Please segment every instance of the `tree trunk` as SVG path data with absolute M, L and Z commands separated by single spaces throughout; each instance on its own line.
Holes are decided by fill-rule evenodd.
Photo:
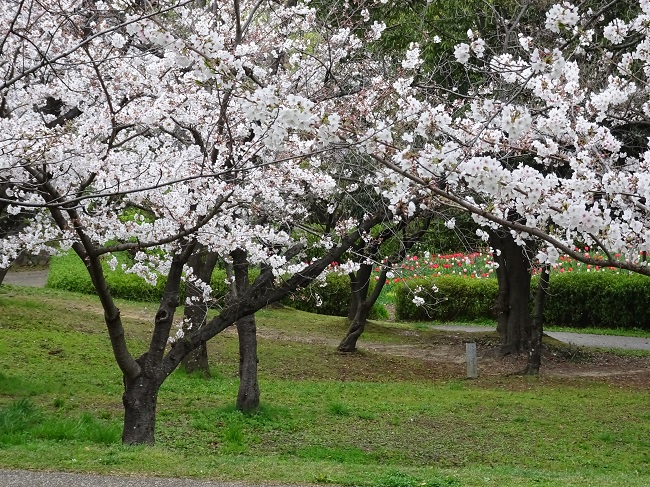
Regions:
M 238 334 L 240 362 L 239 370 L 240 382 L 236 405 L 237 409 L 246 412 L 255 410 L 259 407 L 260 399 L 260 392 L 258 380 L 258 366 L 255 315 L 247 315 L 236 322 Z M 237 299 L 248 291 L 250 286 L 248 271 L 249 267 L 246 252 L 238 249 L 230 253 L 234 262 L 232 266 L 235 279 L 235 284 L 232 298 Z
M 206 322 L 206 318 L 208 309 L 208 305 L 205 301 L 201 289 L 189 282 L 186 284 L 186 304 L 184 312 L 184 323 L 183 327 L 185 334 L 194 329 L 201 328 Z M 192 269 L 193 273 L 201 282 L 209 284 L 218 257 L 216 253 L 211 253 L 204 250 L 192 255 L 188 262 L 188 266 Z M 207 347 L 207 343 L 203 342 L 183 359 L 182 364 L 183 369 L 188 373 L 199 372 L 206 378 L 210 378 L 210 374 Z
M 349 275 L 350 279 L 350 290 L 351 296 L 350 305 L 347 317 L 348 321 L 352 322 L 356 316 L 357 310 L 360 304 L 360 297 L 358 291 L 358 284 L 357 277 L 358 273 L 351 272 Z
M 123 444 L 134 445 L 138 445 L 142 444 L 153 445 L 155 428 L 157 399 L 160 383 L 154 378 L 147 376 L 143 374 L 130 381 L 125 375 L 124 380 L 124 386 L 125 390 L 123 394 L 124 416 L 124 422 L 122 438 Z
M 240 357 L 239 370 L 240 383 L 238 393 L 236 406 L 238 410 L 246 412 L 258 409 L 260 401 L 260 393 L 257 374 L 257 368 L 258 360 L 257 353 L 256 324 L 254 315 L 250 315 L 237 321 L 236 325 L 239 339 L 239 353 Z
M 4 279 L 9 268 L 0 268 L 0 285 L 2 285 Z
M 132 367 L 122 368 L 124 385 L 123 403 L 125 414 L 122 440 L 124 444 L 154 444 L 157 397 L 160 386 L 170 372 L 166 372 L 163 359 L 174 318 L 175 311 L 179 304 L 179 291 L 183 268 L 196 244 L 192 243 L 183 246 L 182 251 L 174 255 L 172 260 L 160 305 L 156 314 L 154 322 L 154 327 L 148 350 L 136 360 L 137 370 Z M 98 266 L 98 259 L 89 259 L 89 264 L 94 268 Z M 95 273 L 97 280 L 102 279 L 103 274 Z
M 527 350 L 530 338 L 531 329 L 529 305 L 530 297 L 530 283 L 531 279 L 530 264 L 524 248 L 518 245 L 509 233 L 499 236 L 493 233 L 490 242 L 495 251 L 500 251 L 501 255 L 496 257 L 496 261 L 499 265 L 497 272 L 497 277 L 499 285 L 499 294 L 494 307 L 497 314 L 498 330 L 501 337 L 501 347 L 500 352 L 502 356 Z
M 548 264 L 545 264 L 542 269 L 536 293 L 535 300 L 534 315 L 532 323 L 530 341 L 528 352 L 528 360 L 526 369 L 524 373 L 527 375 L 539 375 L 539 371 L 541 364 L 542 341 L 543 333 L 543 315 L 546 297 L 548 293 L 549 281 L 549 275 L 550 269 Z
M 356 347 L 357 341 L 363 332 L 366 325 L 371 305 L 370 307 L 365 299 L 357 308 L 355 317 L 350 324 L 345 337 L 336 349 L 340 352 L 352 352 L 356 351 Z
M 354 352 L 356 349 L 356 344 L 366 325 L 370 309 L 374 303 L 368 304 L 368 295 L 370 279 L 372 271 L 372 266 L 368 264 L 362 264 L 356 273 L 350 273 L 351 285 L 351 302 L 348 314 L 348 318 L 350 324 L 345 337 L 336 349 L 341 352 Z
M 201 374 L 205 379 L 209 379 L 211 376 L 209 364 L 207 346 L 206 342 L 203 342 L 184 358 L 181 365 L 184 371 L 189 374 L 194 373 Z

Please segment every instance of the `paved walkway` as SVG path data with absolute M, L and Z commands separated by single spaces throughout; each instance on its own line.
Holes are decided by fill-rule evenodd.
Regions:
M 3 282 L 7 284 L 35 287 L 45 287 L 47 280 L 47 270 L 26 270 L 14 271 L 10 270 L 6 275 Z
M 16 470 L 0 470 L 0 486 L 5 487 L 255 487 L 255 484 L 231 483 L 192 480 L 188 479 L 168 479 L 148 477 L 127 477 L 107 476 L 91 474 L 78 474 L 54 472 L 39 472 Z M 278 484 L 265 484 L 264 487 L 283 487 Z
M 579 346 L 625 349 L 626 350 L 641 350 L 650 351 L 650 338 L 627 337 L 561 332 L 545 332 L 546 334 L 563 342 L 570 343 Z M 47 270 L 26 270 L 10 271 L 6 275 L 4 283 L 9 284 L 36 287 L 44 287 L 47 280 Z M 491 327 L 469 326 L 442 325 L 431 327 L 435 329 L 455 331 L 478 332 L 491 331 L 495 329 Z
M 545 334 L 560 341 L 580 346 L 606 348 L 612 348 L 630 350 L 641 350 L 650 351 L 650 338 L 630 337 L 603 335 L 588 334 L 568 332 L 544 331 Z M 455 325 L 437 325 L 430 328 L 435 329 L 453 331 L 480 332 L 493 331 L 494 327 Z

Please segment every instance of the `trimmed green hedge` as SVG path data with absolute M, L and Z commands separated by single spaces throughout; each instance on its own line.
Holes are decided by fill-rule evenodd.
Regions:
M 327 285 L 323 287 L 317 283 L 284 299 L 282 304 L 313 313 L 346 316 L 350 305 L 350 281 L 348 275 L 328 275 Z M 118 265 L 115 271 L 111 271 L 104 261 L 106 279 L 113 297 L 139 301 L 160 302 L 166 280 L 165 275 L 158 278 L 156 286 L 152 286 L 139 276 L 124 272 L 121 268 L 121 264 L 129 262 L 127 254 L 117 255 Z M 47 287 L 88 294 L 96 294 L 90 277 L 82 262 L 76 254 L 71 252 L 64 255 L 56 256 L 51 259 L 48 276 Z M 218 298 L 224 298 L 229 291 L 224 270 L 215 270 L 211 279 L 213 295 Z M 371 319 L 388 318 L 388 313 L 382 305 L 375 305 L 371 312 Z M 251 269 L 251 279 L 257 278 L 257 272 Z M 317 305 L 317 294 L 322 302 L 321 306 Z
M 640 328 L 650 330 L 650 278 L 636 274 L 617 274 L 600 272 L 551 275 L 549 294 L 545 311 L 545 323 L 581 328 L 589 326 L 607 328 Z
M 549 294 L 546 301 L 544 320 L 545 324 L 579 328 L 588 327 L 615 328 L 640 328 L 650 330 L 650 278 L 638 275 L 603 273 L 552 274 L 550 281 Z M 444 276 L 433 279 L 421 279 L 398 285 L 396 291 L 396 319 L 419 321 L 436 320 L 441 321 L 487 319 L 494 319 L 491 309 L 498 294 L 498 285 L 496 279 L 471 279 L 452 276 Z M 417 307 L 413 302 L 414 290 L 419 287 L 423 289 L 417 294 L 425 300 L 425 305 Z M 531 287 L 531 311 L 533 296 L 537 287 L 537 278 L 534 278 Z M 433 283 L 439 288 L 437 293 L 432 292 Z
M 472 320 L 492 317 L 490 310 L 493 305 L 498 293 L 498 285 L 496 279 L 471 279 L 454 276 L 442 276 L 434 279 L 420 279 L 409 281 L 408 286 L 400 282 L 396 289 L 396 318 L 400 320 L 421 321 L 434 320 L 445 321 L 460 320 Z M 418 288 L 422 289 L 416 294 L 425 300 L 425 305 L 417 306 L 413 301 L 415 295 L 414 291 Z M 434 284 L 439 289 L 436 293 L 433 289 Z
M 161 300 L 166 280 L 165 276 L 159 277 L 155 286 L 151 286 L 142 277 L 124 272 L 121 268 L 121 264 L 128 263 L 128 257 L 124 255 L 116 255 L 118 259 L 118 265 L 115 271 L 110 271 L 105 261 L 103 264 L 107 283 L 113 297 L 146 302 L 157 302 Z M 73 252 L 64 255 L 52 257 L 50 263 L 47 283 L 47 287 L 88 294 L 95 294 L 95 290 L 89 275 L 81 259 Z M 212 274 L 211 285 L 215 296 L 219 298 L 224 297 L 230 290 L 225 282 L 226 274 L 224 270 L 217 270 Z M 184 293 L 184 286 L 182 282 L 181 293 Z
M 298 291 L 283 300 L 283 304 L 293 307 L 299 310 L 320 314 L 339 316 L 347 316 L 350 300 L 350 281 L 348 276 L 344 275 L 339 275 L 331 274 L 326 277 L 326 285 L 322 285 L 323 283 L 316 282 L 304 289 Z

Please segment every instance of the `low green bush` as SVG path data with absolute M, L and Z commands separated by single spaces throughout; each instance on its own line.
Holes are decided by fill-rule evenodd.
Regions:
M 549 293 L 545 302 L 544 324 L 579 328 L 589 327 L 610 328 L 635 328 L 650 329 L 650 278 L 639 275 L 604 273 L 574 273 L 570 274 L 553 274 L 550 280 Z M 487 319 L 493 318 L 492 308 L 498 293 L 497 279 L 473 279 L 451 276 L 442 277 L 414 280 L 396 285 L 396 316 L 399 320 L 422 321 L 441 321 Z M 533 278 L 531 285 L 531 312 L 538 279 Z M 416 294 L 426 300 L 422 306 L 417 306 L 413 301 Z M 437 293 L 433 291 L 434 284 L 438 289 Z
M 640 328 L 650 330 L 650 278 L 636 274 L 583 273 L 551 275 L 549 294 L 545 309 L 545 322 L 552 325 L 560 325 L 578 328 L 589 327 L 614 328 Z
M 107 263 L 103 262 L 107 284 L 113 296 L 117 298 L 148 302 L 157 302 L 161 300 L 166 280 L 166 276 L 159 276 L 155 286 L 150 285 L 142 278 L 137 275 L 128 273 L 121 269 L 121 264 L 131 264 L 128 254 L 116 254 L 118 265 L 114 271 L 110 270 Z M 48 276 L 47 287 L 88 294 L 95 294 L 95 289 L 88 273 L 81 259 L 75 253 L 71 252 L 51 258 Z M 226 280 L 226 274 L 224 270 L 215 270 L 211 279 L 213 294 L 216 298 L 223 298 L 229 290 Z M 184 284 L 181 283 L 181 295 L 184 295 Z M 252 277 L 256 277 L 255 273 L 251 272 Z
M 340 316 L 347 316 L 350 303 L 350 281 L 347 275 L 331 275 L 326 278 L 326 285 L 316 283 L 286 298 L 282 303 L 300 310 L 316 313 Z M 110 270 L 106 262 L 103 263 L 108 287 L 114 297 L 137 301 L 160 302 L 166 281 L 165 275 L 159 277 L 155 286 L 151 286 L 142 278 L 134 274 L 127 273 L 121 268 L 122 264 L 132 264 L 128 254 L 116 254 L 118 265 L 114 271 Z M 74 252 L 69 253 L 51 258 L 47 287 L 88 294 L 95 294 L 95 290 L 84 264 Z M 222 299 L 229 293 L 226 270 L 216 269 L 211 278 L 211 286 L 213 290 L 213 298 Z M 371 311 L 370 319 L 388 319 L 388 314 L 384 306 L 376 304 Z M 251 269 L 250 274 L 251 282 L 259 275 L 259 270 Z M 181 286 L 181 295 L 184 295 L 184 285 Z
M 283 304 L 299 310 L 320 314 L 339 316 L 347 316 L 351 298 L 350 291 L 350 278 L 346 275 L 329 274 L 326 278 L 325 282 L 316 282 L 305 288 L 297 291 L 283 300 Z
M 491 309 L 498 293 L 498 285 L 496 279 L 472 279 L 454 276 L 442 276 L 432 279 L 418 279 L 399 284 L 396 288 L 396 318 L 400 320 L 419 321 L 436 320 L 440 321 L 465 320 L 472 320 L 492 317 Z M 420 307 L 413 301 L 417 295 L 426 301 Z
M 164 277 L 160 277 L 155 286 L 151 286 L 142 278 L 134 274 L 130 274 L 121 269 L 121 265 L 131 263 L 127 254 L 115 254 L 119 263 L 114 272 L 110 270 L 106 261 L 102 262 L 105 272 L 106 280 L 113 297 L 148 302 L 160 300 L 166 280 Z M 50 263 L 47 283 L 47 287 L 88 294 L 95 294 L 95 290 L 90 277 L 81 259 L 73 252 L 52 257 Z

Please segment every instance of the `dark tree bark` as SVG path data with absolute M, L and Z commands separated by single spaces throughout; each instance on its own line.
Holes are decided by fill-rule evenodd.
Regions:
M 357 310 L 360 304 L 360 298 L 359 293 L 357 293 L 358 286 L 358 282 L 357 277 L 358 273 L 351 272 L 349 275 L 350 279 L 350 285 L 351 299 L 347 317 L 348 321 L 352 322 L 354 320 L 357 313 Z
M 363 332 L 367 323 L 369 313 L 369 309 L 366 303 L 362 303 L 356 308 L 356 313 L 347 330 L 346 335 L 337 348 L 338 352 L 352 352 L 356 351 L 356 345 L 359 338 Z
M 154 439 L 157 399 L 160 386 L 167 376 L 162 361 L 172 325 L 175 312 L 179 304 L 179 294 L 181 278 L 184 265 L 190 257 L 194 245 L 189 245 L 173 258 L 161 302 L 154 321 L 154 328 L 148 351 L 135 360 L 138 366 L 136 373 L 128 370 L 123 372 L 124 389 L 123 402 L 125 415 L 122 440 L 124 444 L 154 444 Z
M 346 335 L 337 348 L 338 352 L 354 352 L 356 349 L 357 342 L 364 330 L 371 310 L 382 290 L 385 282 L 385 271 L 383 271 L 372 293 L 369 296 L 370 281 L 372 270 L 372 265 L 366 264 L 362 264 L 358 271 L 351 275 L 351 285 L 352 297 L 350 311 L 348 317 L 352 315 Z
M 501 355 L 518 354 L 528 349 L 531 330 L 531 324 L 529 307 L 531 274 L 529 260 L 523 247 L 518 245 L 509 232 L 500 235 L 492 231 L 490 238 L 490 244 L 498 255 L 494 259 L 499 265 L 496 272 L 499 286 L 499 293 L 494 308 L 497 318 L 497 329 L 501 338 Z
M 133 378 L 124 376 L 124 391 L 123 395 L 124 417 L 122 440 L 123 444 L 136 445 L 143 444 L 154 445 L 154 439 L 158 393 L 161 383 L 156 375 L 151 376 L 145 372 Z M 138 362 L 143 362 L 144 355 Z
M 548 293 L 550 272 L 550 266 L 547 264 L 543 266 L 535 297 L 534 314 L 532 322 L 530 341 L 528 349 L 528 359 L 527 366 L 524 372 L 527 375 L 539 375 L 539 370 L 541 365 L 541 361 L 543 329 L 543 316 L 546 297 Z
M 238 410 L 248 412 L 258 409 L 260 401 L 260 392 L 258 380 L 258 365 L 256 331 L 256 323 L 254 313 L 243 317 L 236 322 L 239 344 L 239 375 L 240 381 L 237 398 L 236 406 Z M 246 252 L 238 249 L 230 253 L 233 260 L 232 266 L 235 280 L 232 298 L 237 299 L 247 293 L 250 289 L 249 274 L 249 267 Z
M 0 268 L 0 286 L 1 286 L 9 268 Z
M 208 304 L 204 300 L 202 291 L 197 287 L 187 283 L 186 290 L 186 299 L 187 301 L 184 312 L 184 332 L 187 333 L 196 328 L 200 328 L 205 325 L 208 308 Z M 192 270 L 194 275 L 203 283 L 209 283 L 219 255 L 213 252 L 208 252 L 204 249 L 193 254 L 188 261 L 188 265 Z M 188 373 L 199 372 L 206 378 L 210 378 L 210 374 L 206 341 L 202 342 L 196 349 L 191 352 L 183 359 L 182 364 L 183 369 Z
M 237 321 L 236 325 L 238 333 L 239 345 L 239 371 L 240 383 L 238 391 L 236 406 L 238 410 L 246 412 L 258 410 L 260 402 L 260 392 L 258 380 L 258 365 L 256 331 L 256 323 L 254 315 L 249 315 Z
M 338 352 L 356 352 L 357 341 L 364 331 L 371 310 L 380 295 L 385 283 L 387 273 L 394 263 L 402 261 L 406 254 L 422 237 L 430 226 L 431 218 L 420 215 L 422 225 L 411 233 L 407 235 L 407 226 L 415 220 L 409 221 L 405 220 L 400 223 L 397 228 L 388 228 L 381 232 L 372 242 L 364 246 L 357 246 L 354 251 L 363 257 L 358 272 L 350 274 L 352 299 L 348 315 L 350 323 L 346 335 L 337 348 Z M 373 266 L 367 262 L 379 261 L 380 246 L 385 240 L 394 236 L 396 232 L 402 234 L 402 240 L 399 250 L 385 260 L 381 267 L 382 269 L 371 294 L 369 296 L 370 282 Z

